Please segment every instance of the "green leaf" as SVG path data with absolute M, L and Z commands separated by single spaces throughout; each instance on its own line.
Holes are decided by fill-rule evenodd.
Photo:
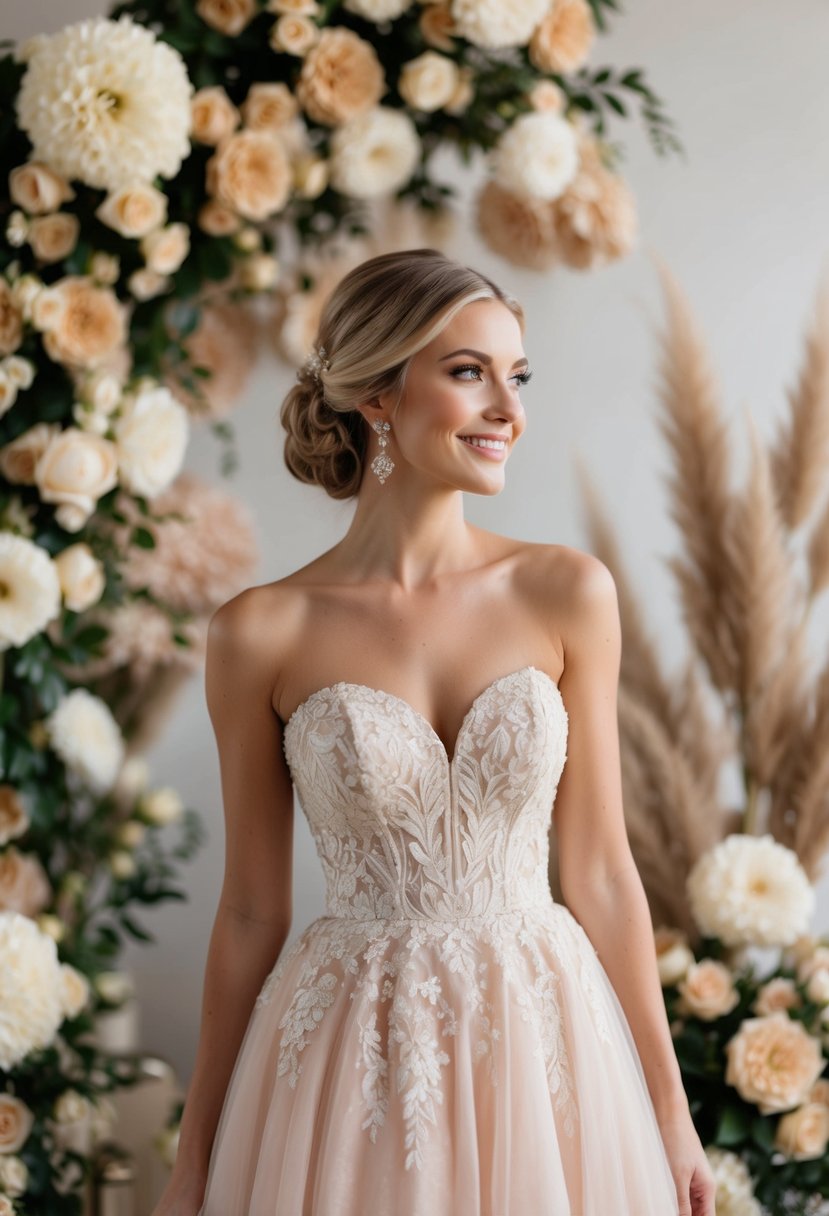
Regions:
M 131 536 L 131 541 L 141 548 L 148 549 L 152 549 L 156 547 L 155 537 L 151 531 L 142 526 L 138 526 L 133 529 Z

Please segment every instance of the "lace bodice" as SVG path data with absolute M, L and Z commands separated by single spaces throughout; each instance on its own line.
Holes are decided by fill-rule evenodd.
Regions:
M 328 916 L 355 918 L 452 918 L 477 916 L 550 902 L 547 872 L 551 810 L 565 761 L 568 718 L 556 681 L 538 668 L 527 666 L 495 680 L 477 696 L 464 717 L 451 759 L 432 725 L 406 701 L 390 693 L 359 684 L 339 682 L 316 691 L 297 707 L 284 728 L 284 751 L 325 872 Z

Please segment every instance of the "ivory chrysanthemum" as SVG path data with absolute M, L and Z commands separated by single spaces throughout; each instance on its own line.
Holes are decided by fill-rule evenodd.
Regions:
M 113 189 L 138 181 L 150 181 L 157 175 L 172 178 L 189 152 L 190 98 L 193 91 L 182 56 L 169 45 L 156 39 L 151 31 L 125 16 L 116 21 L 97 18 L 71 25 L 55 34 L 33 39 L 16 104 L 19 124 L 33 143 L 33 156 L 69 179 L 79 179 L 94 187 Z
M 703 933 L 718 938 L 728 946 L 748 945 L 786 946 L 807 930 L 815 905 L 815 892 L 795 853 L 774 840 L 770 834 L 756 837 L 735 833 L 700 857 L 689 873 L 687 887 L 693 915 Z
M 50 1045 L 64 1017 L 63 998 L 63 980 L 54 940 L 40 930 L 32 919 L 17 912 L 0 912 L 0 971 L 4 977 L 3 998 L 0 1002 L 0 1068 L 9 1070 L 25 1058 L 30 1052 Z
M 22 646 L 32 637 L 43 630 L 59 613 L 61 592 L 58 572 L 54 562 L 45 549 L 26 538 L 3 530 L 0 534 L 0 585 L 4 589 L 0 601 L 0 652 L 12 646 Z

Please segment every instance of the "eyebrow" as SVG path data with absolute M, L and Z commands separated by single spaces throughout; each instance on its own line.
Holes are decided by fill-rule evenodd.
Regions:
M 441 357 L 438 361 L 442 361 L 459 354 L 467 354 L 478 358 L 483 362 L 488 365 L 492 363 L 492 359 L 488 354 L 469 348 L 462 348 Z M 513 362 L 512 368 L 524 364 L 529 365 L 529 359 L 526 356 Z

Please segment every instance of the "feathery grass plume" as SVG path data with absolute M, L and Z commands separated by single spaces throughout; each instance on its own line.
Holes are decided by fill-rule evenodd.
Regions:
M 657 715 L 667 719 L 676 727 L 669 686 L 665 678 L 657 650 L 648 632 L 643 614 L 624 566 L 618 544 L 609 521 L 601 506 L 598 494 L 581 459 L 576 458 L 576 470 L 581 486 L 591 551 L 605 564 L 612 573 L 616 586 L 622 637 L 620 683 L 628 692 L 637 696 L 652 708 Z
M 786 527 L 792 532 L 810 515 L 824 482 L 826 463 L 829 456 L 829 284 L 825 280 L 819 289 L 811 327 L 807 334 L 802 366 L 796 387 L 786 391 L 790 409 L 788 418 L 779 428 L 772 451 L 772 469 L 777 499 Z
M 809 537 L 807 547 L 807 556 L 809 583 L 808 593 L 811 600 L 829 586 L 829 498 L 825 504 Z
M 759 827 L 756 821 L 756 800 L 762 787 L 771 787 L 785 768 L 788 757 L 800 749 L 799 730 L 806 713 L 807 688 L 806 623 L 802 618 L 787 634 L 785 657 L 772 672 L 770 678 L 747 703 L 742 721 L 740 751 L 747 801 L 747 821 L 745 830 L 752 831 Z M 784 836 L 776 836 L 781 843 L 791 844 Z
M 720 777 L 725 761 L 732 755 L 737 744 L 737 733 L 732 722 L 723 709 L 722 704 L 710 695 L 710 685 L 704 684 L 700 675 L 698 658 L 693 655 L 687 658 L 671 692 L 672 712 L 665 720 L 674 723 L 672 733 L 677 745 L 688 761 L 706 801 L 711 804 L 717 800 Z
M 723 692 L 736 687 L 737 661 L 734 632 L 738 625 L 730 601 L 731 570 L 725 539 L 725 526 L 731 503 L 729 484 L 729 457 L 726 426 L 722 417 L 718 392 L 703 341 L 680 288 L 666 266 L 657 260 L 668 316 L 665 334 L 660 334 L 661 354 L 657 392 L 663 411 L 656 421 L 674 456 L 674 473 L 667 479 L 672 498 L 671 513 L 683 537 L 687 556 L 666 559 L 679 584 L 684 619 L 696 648 L 707 665 L 713 685 Z
M 755 697 L 760 695 L 776 669 L 786 658 L 786 647 L 790 636 L 795 592 L 792 565 L 787 549 L 785 529 L 777 507 L 768 454 L 762 445 L 750 415 L 745 415 L 751 443 L 750 466 L 745 488 L 735 499 L 726 524 L 725 539 L 732 583 L 730 593 L 740 629 L 733 632 L 737 659 L 737 687 L 740 711 L 744 713 Z

